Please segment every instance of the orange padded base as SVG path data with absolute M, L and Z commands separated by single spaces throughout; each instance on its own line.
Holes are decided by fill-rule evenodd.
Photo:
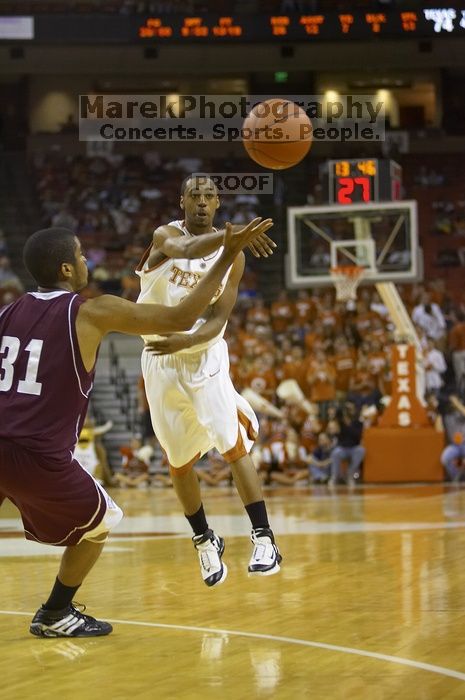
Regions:
M 440 461 L 440 456 L 445 444 L 444 434 L 439 432 L 432 428 L 380 428 L 374 427 L 365 429 L 363 437 L 363 444 L 366 450 L 363 473 L 364 482 L 409 482 L 422 481 L 426 482 L 443 481 L 444 477 L 444 471 Z

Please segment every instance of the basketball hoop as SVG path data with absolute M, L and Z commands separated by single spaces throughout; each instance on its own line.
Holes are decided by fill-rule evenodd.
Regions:
M 346 301 L 355 300 L 357 288 L 365 272 L 365 268 L 354 265 L 352 266 L 342 266 L 332 267 L 330 271 L 336 290 L 336 299 L 339 301 Z

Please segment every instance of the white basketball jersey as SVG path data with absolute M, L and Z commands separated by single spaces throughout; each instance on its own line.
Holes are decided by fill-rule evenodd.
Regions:
M 138 298 L 137 303 L 155 303 L 170 306 L 175 306 L 191 291 L 214 264 L 220 256 L 223 249 L 223 245 L 217 250 L 204 258 L 196 259 L 187 259 L 165 258 L 152 268 L 148 268 L 148 260 L 151 248 L 146 251 L 136 271 L 140 279 L 141 290 Z M 220 333 L 209 341 L 180 351 L 175 354 L 188 354 L 201 351 L 213 345 L 222 338 L 227 324 L 225 324 Z M 209 304 L 214 304 L 223 291 L 230 273 L 231 266 L 225 275 L 219 288 Z M 183 221 L 177 220 L 169 223 L 168 225 L 178 228 L 184 236 L 192 237 L 185 227 Z M 191 334 L 205 323 L 205 318 L 199 318 L 191 329 L 187 333 Z M 160 335 L 143 335 L 142 339 L 146 342 L 161 339 Z

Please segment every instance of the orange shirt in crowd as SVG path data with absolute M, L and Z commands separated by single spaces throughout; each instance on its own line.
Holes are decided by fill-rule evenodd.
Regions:
M 307 366 L 306 377 L 306 382 L 309 388 L 309 392 L 310 400 L 316 403 L 318 402 L 335 400 L 336 394 L 336 373 L 334 367 L 328 362 L 322 362 L 310 361 Z
M 368 333 L 364 333 L 364 338 L 370 342 L 376 341 L 380 343 L 381 347 L 386 347 L 389 343 L 389 336 L 387 331 L 385 327 L 372 327 Z
M 264 370 L 258 369 L 252 369 L 244 378 L 245 385 L 249 387 L 262 396 L 270 401 L 272 400 L 277 386 L 277 382 L 275 372 L 271 369 Z
M 354 372 L 356 363 L 356 351 L 350 347 L 346 350 L 342 350 L 336 353 L 333 358 L 333 363 L 336 374 L 336 390 L 342 392 L 348 392 L 351 377 Z
M 227 344 L 230 358 L 232 354 L 240 357 L 242 351 L 242 347 L 238 336 L 227 332 L 224 337 Z
M 287 328 L 294 320 L 294 306 L 292 302 L 288 301 L 283 301 L 277 300 L 271 304 L 271 311 L 272 325 L 274 332 L 279 333 L 284 332 Z
M 355 319 L 355 324 L 358 331 L 362 337 L 371 329 L 373 322 L 377 319 L 379 319 L 379 315 L 373 311 L 370 310 L 359 313 Z
M 295 310 L 295 321 L 298 326 L 302 327 L 312 322 L 316 316 L 317 309 L 316 305 L 312 299 L 308 298 L 309 299 L 297 299 L 294 304 Z
M 383 375 L 385 368 L 388 363 L 388 359 L 386 353 L 380 351 L 376 351 L 368 354 L 368 362 L 369 368 L 372 374 L 377 378 L 381 377 Z
M 313 331 L 313 330 L 305 334 L 304 341 L 307 351 L 311 353 L 315 349 L 316 345 L 321 344 L 322 338 L 322 334 L 318 331 Z
M 242 349 L 243 355 L 251 356 L 255 354 L 257 344 L 259 343 L 259 339 L 255 336 L 248 333 L 246 331 L 240 330 L 238 336 L 240 344 Z
M 266 339 L 258 338 L 256 343 L 253 349 L 254 357 L 262 357 L 264 354 L 269 353 L 274 357 L 276 352 L 276 346 L 272 339 Z
M 349 385 L 349 390 L 361 394 L 362 396 L 370 394 L 376 389 L 377 385 L 376 377 L 367 369 L 357 369 L 352 375 Z
M 306 369 L 304 360 L 297 361 L 288 360 L 280 366 L 278 374 L 280 381 L 283 381 L 288 379 L 292 379 L 296 380 L 302 390 L 304 390 L 305 382 L 305 375 Z
M 261 306 L 254 306 L 247 310 L 246 317 L 246 322 L 251 322 L 257 325 L 269 325 L 270 321 L 270 312 L 268 308 Z
M 339 327 L 341 322 L 341 318 L 339 314 L 336 310 L 332 308 L 333 309 L 326 309 L 320 310 L 319 315 L 319 319 L 323 325 L 323 326 L 328 327 L 328 326 L 335 329 Z

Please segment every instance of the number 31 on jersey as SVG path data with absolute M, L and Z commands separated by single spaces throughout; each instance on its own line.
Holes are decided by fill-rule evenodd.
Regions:
M 24 349 L 29 355 L 26 370 L 25 377 L 18 380 L 16 391 L 22 394 L 27 394 L 39 396 L 42 390 L 42 383 L 37 381 L 38 372 L 40 359 L 43 347 L 43 340 L 36 339 L 32 339 Z M 15 366 L 20 350 L 20 341 L 18 337 L 4 335 L 1 340 L 0 351 L 0 392 L 5 392 L 11 389 L 15 380 Z

